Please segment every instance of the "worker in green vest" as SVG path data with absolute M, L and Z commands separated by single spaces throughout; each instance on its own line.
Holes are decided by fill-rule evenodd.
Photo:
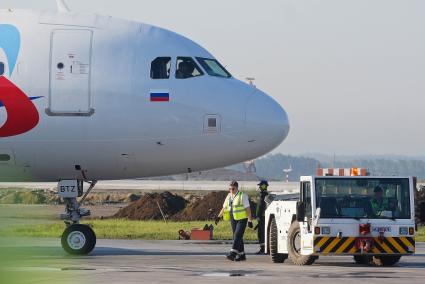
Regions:
M 224 221 L 230 221 L 232 229 L 233 235 L 233 245 L 230 253 L 226 256 L 228 260 L 235 261 L 245 261 L 246 258 L 243 239 L 246 227 L 253 228 L 252 217 L 250 205 L 248 195 L 239 190 L 238 182 L 232 181 L 229 186 L 229 193 L 224 202 L 223 207 L 216 219 L 216 225 L 222 216 Z
M 382 211 L 386 211 L 390 210 L 390 208 L 389 199 L 383 196 L 383 191 L 382 187 L 378 186 L 377 185 L 374 189 L 375 196 L 371 200 L 371 205 L 373 212 L 374 216 L 380 216 L 382 212 Z
M 266 209 L 267 206 L 265 200 L 268 195 L 268 194 L 267 190 L 269 185 L 267 181 L 266 180 L 262 180 L 258 185 L 258 186 L 260 193 L 257 202 L 256 214 L 255 214 L 258 222 L 257 229 L 257 235 L 260 247 L 260 249 L 256 254 L 260 255 L 265 253 L 265 212 L 267 208 Z

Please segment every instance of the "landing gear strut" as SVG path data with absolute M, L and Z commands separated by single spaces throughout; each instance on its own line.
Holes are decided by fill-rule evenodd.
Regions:
M 67 227 L 62 236 L 61 243 L 64 250 L 71 255 L 87 255 L 93 250 L 96 244 L 96 236 L 93 230 L 89 226 L 80 224 L 80 219 L 83 217 L 90 216 L 91 212 L 88 210 L 81 207 L 88 195 L 95 186 L 98 181 L 76 180 L 61 180 L 58 184 L 58 193 L 60 197 L 62 197 L 65 203 L 65 213 L 61 214 L 61 219 L 64 220 L 66 227 Z M 90 186 L 84 194 L 84 184 L 86 181 Z M 82 197 L 78 203 L 77 199 L 78 197 Z

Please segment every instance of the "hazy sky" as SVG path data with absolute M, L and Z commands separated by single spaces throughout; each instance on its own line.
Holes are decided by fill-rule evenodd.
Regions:
M 79 12 L 105 14 L 123 18 L 136 20 L 164 27 L 185 35 L 207 48 L 238 78 L 255 77 L 257 86 L 268 93 L 284 106 L 291 120 L 291 132 L 289 137 L 276 151 L 291 154 L 313 152 L 344 154 L 392 154 L 425 155 L 425 98 L 425 1 L 393 0 L 320 0 L 313 1 L 291 0 L 154 0 L 67 0 L 71 9 Z M 0 8 L 10 8 L 55 9 L 55 0 L 0 0 Z

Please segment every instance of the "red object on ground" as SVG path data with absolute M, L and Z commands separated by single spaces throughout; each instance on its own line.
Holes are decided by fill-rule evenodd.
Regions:
M 191 240 L 212 240 L 213 238 L 213 230 L 206 230 L 196 229 L 192 229 L 191 234 Z

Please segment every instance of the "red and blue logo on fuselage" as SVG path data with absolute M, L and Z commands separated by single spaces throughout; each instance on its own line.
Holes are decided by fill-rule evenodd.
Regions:
M 4 52 L 8 61 L 9 71 L 7 75 L 3 67 L 2 75 L 0 73 L 0 108 L 4 107 L 7 113 L 7 118 L 5 122 L 0 128 L 0 138 L 15 136 L 25 133 L 36 127 L 39 121 L 39 114 L 35 106 L 31 101 L 42 97 L 29 97 L 18 87 L 5 76 L 8 75 L 10 79 L 16 64 L 20 49 L 20 34 L 17 28 L 14 25 L 0 24 L 0 47 Z

